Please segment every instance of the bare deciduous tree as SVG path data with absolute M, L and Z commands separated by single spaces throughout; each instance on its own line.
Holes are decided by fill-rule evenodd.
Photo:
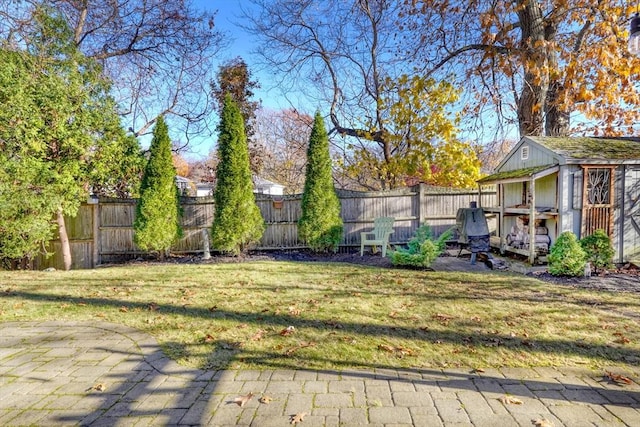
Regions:
M 314 118 L 307 114 L 301 114 L 294 110 L 284 110 L 276 111 L 263 109 L 258 112 L 255 129 L 256 142 L 261 146 L 264 153 L 263 176 L 285 186 L 285 191 L 289 194 L 301 193 L 304 186 L 306 159 L 306 154 L 310 133 Z
M 105 73 L 113 82 L 112 93 L 119 105 L 127 127 L 136 135 L 148 134 L 158 115 L 165 115 L 172 123 L 172 128 L 181 128 L 187 143 L 190 136 L 202 132 L 208 125 L 213 104 L 209 98 L 208 82 L 213 58 L 224 45 L 223 37 L 214 24 L 214 14 L 197 10 L 187 0 L 148 0 L 142 1 L 112 0 L 22 0 L 14 2 L 5 2 L 0 8 L 0 32 L 5 39 L 14 42 L 25 34 L 24 27 L 29 25 L 31 11 L 37 3 L 46 3 L 62 13 L 73 31 L 75 43 L 86 56 L 98 60 L 102 65 Z
M 434 161 L 435 147 L 455 140 L 454 117 L 447 111 L 453 97 L 443 96 L 444 88 L 436 82 L 412 79 L 407 59 L 399 56 L 396 22 L 401 2 L 386 0 L 250 0 L 256 7 L 246 13 L 246 28 L 260 39 L 258 52 L 268 67 L 285 76 L 281 86 L 291 85 L 321 107 L 328 106 L 328 117 L 332 127 L 330 134 L 344 137 L 345 161 L 353 162 L 347 169 L 367 172 L 364 179 L 357 178 L 358 184 L 369 189 L 391 188 L 403 185 L 407 177 L 421 173 L 428 174 Z M 413 126 L 419 119 L 433 115 L 443 116 L 434 124 L 424 121 L 422 126 Z M 412 98 L 413 103 L 396 102 L 401 97 Z

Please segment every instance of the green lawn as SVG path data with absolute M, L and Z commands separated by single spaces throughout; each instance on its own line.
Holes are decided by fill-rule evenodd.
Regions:
M 495 273 L 481 274 L 382 269 L 343 264 L 265 262 L 195 265 L 135 265 L 66 272 L 0 272 L 0 321 L 35 320 L 92 320 L 116 322 L 153 334 L 168 355 L 182 365 L 206 369 L 227 368 L 290 368 L 457 367 L 473 368 L 577 365 L 598 368 L 614 365 L 637 364 L 640 359 L 640 333 L 636 324 L 640 313 L 640 297 L 636 294 L 587 291 L 546 283 L 519 275 Z

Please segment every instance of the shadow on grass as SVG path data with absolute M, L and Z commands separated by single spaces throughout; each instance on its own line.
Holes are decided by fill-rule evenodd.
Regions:
M 418 326 L 380 325 L 348 321 L 343 319 L 319 320 L 310 319 L 286 313 L 264 312 L 244 312 L 227 310 L 218 308 L 214 310 L 186 305 L 160 304 L 153 303 L 154 314 L 177 314 L 194 318 L 234 320 L 243 324 L 264 328 L 272 328 L 278 330 L 291 326 L 298 330 L 314 330 L 320 332 L 332 331 L 338 328 L 342 334 L 351 334 L 376 338 L 415 339 L 436 344 L 449 343 L 461 345 L 497 347 L 529 353 L 545 352 L 566 356 L 582 356 L 599 359 L 605 362 L 639 363 L 638 350 L 634 347 L 621 345 L 613 348 L 610 344 L 583 341 L 579 342 L 568 339 L 526 339 L 495 331 L 476 330 L 472 331 L 438 330 Z M 37 301 L 60 302 L 85 305 L 90 305 L 96 308 L 110 307 L 120 309 L 124 306 L 128 310 L 149 310 L 150 302 L 135 302 L 113 298 L 90 298 L 66 296 L 53 296 L 46 294 L 12 290 L 3 294 L 3 298 L 13 298 Z M 243 351 L 236 351 L 237 345 L 229 343 L 222 354 L 234 355 Z M 260 363 L 266 367 L 272 366 L 266 359 Z

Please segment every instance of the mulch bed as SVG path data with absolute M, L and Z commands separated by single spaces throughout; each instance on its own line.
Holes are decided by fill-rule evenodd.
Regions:
M 226 263 L 239 263 L 251 261 L 263 261 L 267 260 L 309 262 L 330 262 L 347 263 L 385 268 L 395 268 L 387 257 L 383 257 L 379 254 L 366 253 L 361 257 L 359 252 L 318 254 L 307 250 L 284 250 L 280 251 L 258 251 L 235 257 L 223 255 L 214 255 L 208 260 L 203 260 L 201 256 L 173 256 L 164 261 L 171 263 L 203 264 Z M 527 274 L 530 276 L 546 282 L 570 286 L 577 288 L 622 292 L 633 292 L 640 293 L 640 269 L 629 264 L 619 268 L 594 274 L 590 277 L 578 277 L 554 276 L 545 271 L 539 271 Z M 142 262 L 152 264 L 158 262 L 151 258 L 143 259 L 139 258 L 131 262 L 138 263 Z M 460 266 L 462 271 L 466 270 L 469 260 L 461 260 Z

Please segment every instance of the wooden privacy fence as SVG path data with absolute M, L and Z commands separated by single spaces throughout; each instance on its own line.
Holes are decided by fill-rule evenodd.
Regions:
M 360 233 L 372 229 L 375 217 L 390 216 L 395 217 L 394 232 L 391 237 L 391 244 L 405 244 L 421 224 L 428 224 L 436 237 L 455 225 L 457 209 L 469 206 L 472 201 L 477 201 L 479 206 L 495 206 L 496 191 L 483 190 L 480 196 L 477 191 L 436 188 L 421 184 L 414 187 L 382 192 L 362 192 L 338 190 L 344 227 L 344 235 L 340 250 L 360 246 Z M 133 243 L 133 228 L 136 200 L 128 199 L 101 199 L 95 204 L 83 204 L 76 218 L 67 218 L 67 228 L 71 244 L 73 263 L 72 268 L 91 268 L 97 265 L 144 254 Z M 275 196 L 256 194 L 256 200 L 267 226 L 261 241 L 256 249 L 267 250 L 304 248 L 297 235 L 297 222 L 301 215 L 301 195 Z M 182 225 L 184 233 L 183 238 L 172 247 L 172 254 L 195 254 L 204 252 L 204 233 L 208 232 L 214 216 L 214 203 L 211 197 L 201 198 L 183 198 L 181 202 L 183 209 Z M 40 257 L 34 261 L 34 268 L 63 267 L 59 240 L 52 240 L 47 249 L 55 254 L 50 257 Z

